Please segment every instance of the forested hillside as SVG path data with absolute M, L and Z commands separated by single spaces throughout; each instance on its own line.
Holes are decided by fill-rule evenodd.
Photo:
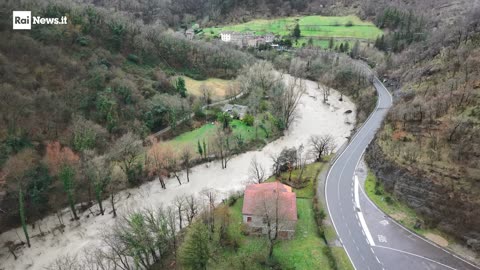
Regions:
M 194 97 L 186 96 L 172 81 L 172 75 L 183 74 L 200 80 L 208 77 L 229 78 L 235 77 L 239 69 L 253 59 L 248 55 L 220 44 L 197 41 L 189 41 L 158 24 L 146 26 L 132 16 L 119 15 L 95 6 L 79 5 L 61 1 L 49 1 L 44 4 L 40 1 L 11 1 L 2 4 L 0 26 L 0 165 L 1 230 L 18 222 L 18 192 L 21 188 L 25 193 L 28 215 L 34 218 L 54 209 L 65 206 L 64 192 L 50 155 L 72 156 L 74 160 L 87 150 L 99 156 L 112 151 L 112 145 L 119 137 L 130 132 L 141 138 L 190 114 L 192 106 L 198 102 Z M 35 25 L 31 31 L 12 31 L 12 10 L 32 10 L 33 14 L 48 17 L 69 16 L 69 25 Z M 84 184 L 78 184 L 78 202 L 89 195 Z M 79 166 L 77 176 L 79 183 L 86 180 Z
M 390 111 L 385 123 L 375 142 L 368 151 L 367 160 L 387 189 L 422 216 L 419 226 L 425 228 L 437 228 L 457 237 L 475 250 L 480 251 L 480 169 L 480 120 L 479 107 L 480 83 L 478 79 L 480 74 L 480 8 L 477 3 L 459 1 L 451 3 L 427 3 L 423 1 L 409 5 L 393 5 L 383 6 L 379 2 L 372 11 L 380 27 L 392 30 L 389 34 L 375 43 L 376 47 L 385 52 L 385 60 L 377 68 L 381 76 L 387 79 L 395 95 L 395 105 Z M 425 12 L 419 7 L 429 7 Z M 423 20 L 423 26 L 417 24 Z

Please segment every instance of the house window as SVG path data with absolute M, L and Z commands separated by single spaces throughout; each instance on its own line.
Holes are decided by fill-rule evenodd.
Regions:
M 247 222 L 251 222 L 252 221 L 252 217 L 247 217 Z

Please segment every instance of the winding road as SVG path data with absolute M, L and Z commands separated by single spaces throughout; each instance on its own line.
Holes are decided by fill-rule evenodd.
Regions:
M 352 139 L 347 147 L 340 153 L 328 172 L 325 182 L 325 198 L 329 215 L 339 238 L 356 270 L 373 270 L 392 269 L 396 270 L 439 269 L 480 269 L 471 263 L 464 260 L 435 244 L 411 232 L 388 217 L 369 200 L 363 191 L 363 183 L 360 179 L 362 171 L 357 169 L 365 150 L 374 137 L 383 120 L 392 104 L 392 96 L 378 78 L 374 77 L 373 82 L 378 94 L 377 106 Z

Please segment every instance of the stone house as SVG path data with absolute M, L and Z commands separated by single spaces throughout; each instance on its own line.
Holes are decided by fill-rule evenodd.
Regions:
M 235 104 L 225 104 L 223 108 L 222 109 L 223 112 L 227 112 L 228 113 L 234 118 L 244 119 L 243 118 L 248 110 L 248 106 L 246 106 Z
M 281 239 L 292 239 L 295 234 L 295 229 L 297 221 L 296 193 L 292 192 L 292 188 L 279 182 L 253 184 L 246 187 L 242 211 L 243 219 L 243 223 L 247 225 L 251 234 L 261 235 L 267 234 L 269 230 L 273 234 L 276 227 L 278 229 L 278 237 Z M 268 225 L 270 222 L 270 229 Z

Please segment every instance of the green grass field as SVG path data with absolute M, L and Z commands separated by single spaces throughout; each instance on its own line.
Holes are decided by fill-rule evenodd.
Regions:
M 200 127 L 191 131 L 186 132 L 176 137 L 171 140 L 165 142 L 166 145 L 170 146 L 174 149 L 178 149 L 179 150 L 188 147 L 192 149 L 196 149 L 198 141 L 202 142 L 204 141 L 209 144 L 215 135 L 218 124 L 207 123 Z M 233 136 L 241 136 L 245 143 L 253 140 L 256 138 L 255 127 L 253 126 L 248 126 L 240 120 L 234 119 L 230 124 L 232 131 Z M 257 139 L 262 140 L 266 139 L 266 133 L 262 129 L 258 128 L 257 133 Z M 266 123 L 265 125 L 267 129 L 271 129 L 270 123 Z
M 254 32 L 257 34 L 273 33 L 277 35 L 285 36 L 289 35 L 297 23 L 300 25 L 301 34 L 304 41 L 299 40 L 299 44 L 306 41 L 310 37 L 317 39 L 324 39 L 324 42 L 317 41 L 320 46 L 325 46 L 325 40 L 331 37 L 336 38 L 359 39 L 364 39 L 373 40 L 384 33 L 371 22 L 361 20 L 356 16 L 351 15 L 349 16 L 314 16 L 292 17 L 267 20 L 263 19 L 253 20 L 242 24 L 230 25 L 208 28 L 203 29 L 206 36 L 216 36 L 222 31 Z
M 320 171 L 323 170 L 326 164 L 320 162 L 316 162 L 306 166 L 303 177 L 310 178 L 307 184 L 304 188 L 300 189 L 292 189 L 296 194 L 297 198 L 308 198 L 310 199 L 314 197 L 315 193 L 314 194 L 315 184 L 315 179 Z M 297 169 L 292 172 L 292 179 L 298 178 L 300 171 Z M 272 182 L 278 179 L 276 176 L 272 176 L 265 181 Z M 288 177 L 288 172 L 281 174 L 281 177 Z

